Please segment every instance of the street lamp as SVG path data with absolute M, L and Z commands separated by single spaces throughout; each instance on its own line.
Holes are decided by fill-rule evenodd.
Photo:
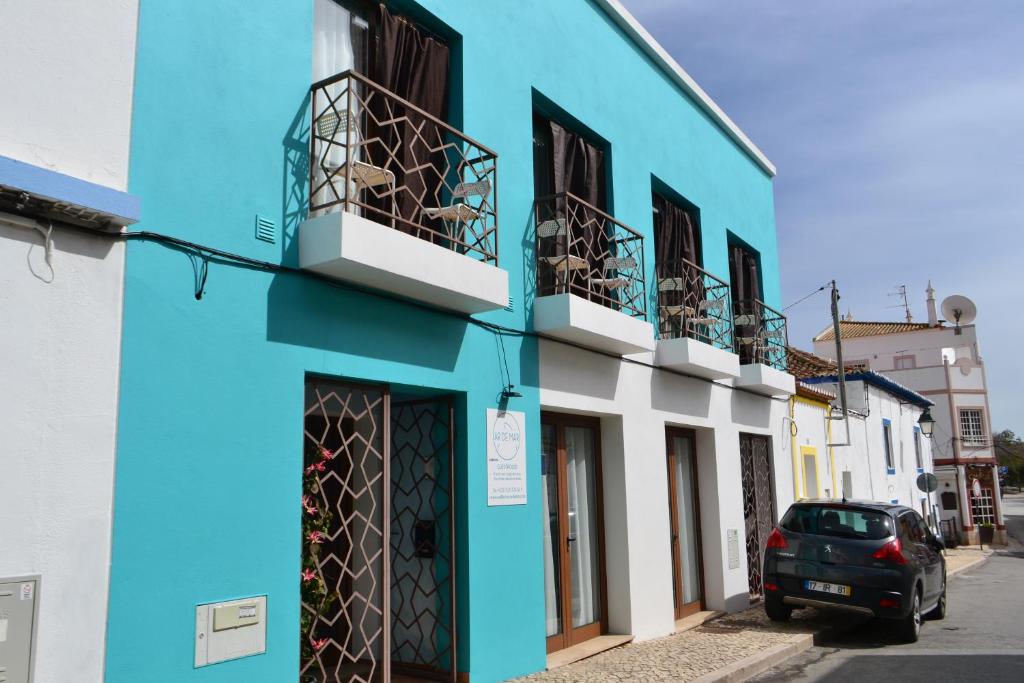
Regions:
M 926 438 L 931 438 L 935 422 L 930 413 L 930 408 L 925 408 L 918 421 L 921 432 Z

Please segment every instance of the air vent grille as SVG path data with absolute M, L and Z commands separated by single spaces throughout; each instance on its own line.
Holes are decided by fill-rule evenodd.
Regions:
M 505 308 L 506 311 L 510 312 L 514 312 L 514 298 L 511 296 L 509 296 L 508 303 L 506 307 Z
M 271 243 L 276 242 L 276 224 L 273 220 L 257 215 L 255 221 L 255 237 L 260 240 Z

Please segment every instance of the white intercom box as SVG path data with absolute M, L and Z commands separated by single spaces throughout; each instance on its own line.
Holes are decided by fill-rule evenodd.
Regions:
M 195 656 L 195 668 L 203 666 L 266 652 L 266 596 L 257 596 L 247 599 L 198 605 L 196 609 Z

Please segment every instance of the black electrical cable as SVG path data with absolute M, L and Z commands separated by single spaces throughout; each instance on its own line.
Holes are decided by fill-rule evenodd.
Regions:
M 800 299 L 782 308 L 782 310 L 785 311 L 799 304 L 813 296 L 829 287 L 831 282 L 816 289 Z
M 62 223 L 55 223 L 55 227 L 59 227 L 117 241 L 152 241 L 192 257 L 199 256 L 205 264 L 212 262 L 228 265 L 239 265 L 264 272 L 287 273 L 319 281 L 337 289 L 361 294 L 392 302 L 412 304 L 397 296 L 341 281 L 301 268 L 257 259 L 193 242 L 161 233 L 150 231 L 108 232 Z M 426 307 L 437 313 L 453 317 L 496 334 L 542 339 L 635 365 L 728 388 L 763 399 L 786 403 L 789 399 L 767 396 L 745 388 L 720 384 L 711 379 L 659 366 L 639 360 L 591 348 L 566 340 L 552 337 L 535 332 L 517 329 L 474 318 L 469 315 L 423 302 L 416 302 L 416 307 Z M 206 266 L 203 268 L 201 280 L 197 280 L 196 298 L 201 299 L 206 280 Z

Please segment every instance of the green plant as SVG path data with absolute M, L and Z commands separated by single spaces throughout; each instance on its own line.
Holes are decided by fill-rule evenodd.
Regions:
M 300 621 L 301 643 L 301 660 L 306 662 L 329 641 L 326 637 L 317 638 L 317 628 L 321 617 L 339 597 L 336 591 L 329 591 L 320 568 L 320 554 L 323 543 L 327 540 L 333 518 L 323 498 L 319 475 L 327 471 L 327 465 L 335 455 L 321 445 L 317 445 L 316 449 L 306 454 L 304 463 L 302 501 L 302 567 L 300 577 L 302 607 Z

